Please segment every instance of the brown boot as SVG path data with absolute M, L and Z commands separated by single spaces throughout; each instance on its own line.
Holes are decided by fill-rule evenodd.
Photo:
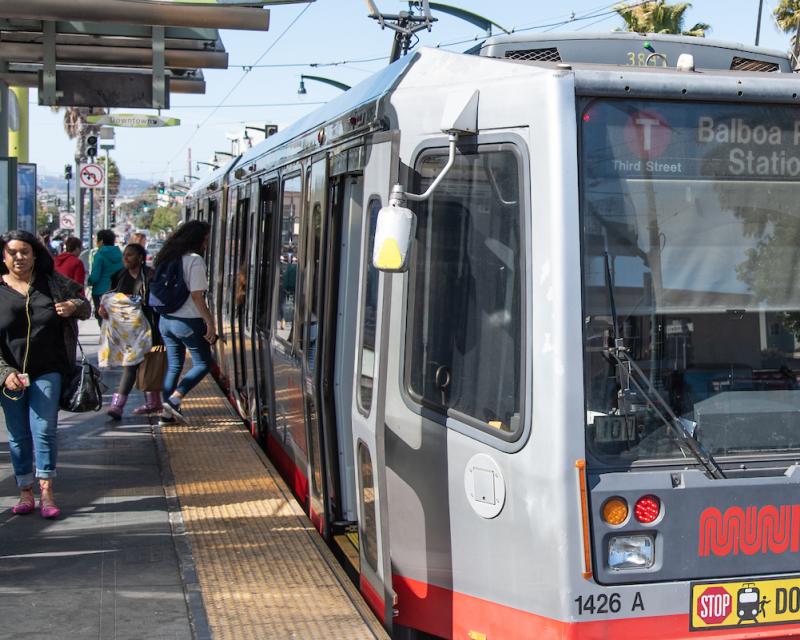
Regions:
M 53 483 L 52 479 L 46 479 L 40 478 L 39 483 L 41 495 L 39 505 L 40 513 L 43 518 L 50 519 L 56 518 L 61 514 L 60 510 L 55 504 L 53 492 Z

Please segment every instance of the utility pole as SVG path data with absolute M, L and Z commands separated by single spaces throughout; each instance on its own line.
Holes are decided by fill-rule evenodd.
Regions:
M 103 203 L 104 205 L 103 226 L 104 230 L 109 228 L 109 209 L 108 194 L 109 172 L 109 164 L 108 151 L 107 149 L 104 157 L 105 161 L 104 172 L 105 172 L 104 189 L 104 199 Z
M 88 232 L 89 242 L 91 245 L 91 240 L 94 234 L 94 188 L 88 189 L 89 193 L 89 227 Z
M 755 46 L 759 46 L 760 35 L 760 31 L 762 16 L 763 4 L 763 0 L 759 0 L 758 13 L 756 30 L 755 41 Z
M 113 127 L 107 126 L 102 126 L 100 130 L 100 148 L 105 151 L 104 176 L 104 192 L 103 207 L 104 211 L 103 220 L 103 229 L 109 229 L 109 197 L 108 193 L 109 185 L 109 157 L 110 149 L 114 148 L 114 131 Z

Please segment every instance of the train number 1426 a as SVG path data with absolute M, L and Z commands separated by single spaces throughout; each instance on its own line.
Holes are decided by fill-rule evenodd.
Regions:
M 620 593 L 614 592 L 610 594 L 602 594 L 584 596 L 582 595 L 574 599 L 577 605 L 578 611 L 578 615 L 597 615 L 619 613 L 623 607 L 623 599 Z M 645 609 L 643 600 L 640 592 L 636 592 L 630 607 L 630 611 L 644 611 Z

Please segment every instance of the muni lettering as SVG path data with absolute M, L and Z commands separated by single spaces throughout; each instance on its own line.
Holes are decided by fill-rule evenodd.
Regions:
M 700 514 L 698 554 L 700 557 L 737 555 L 741 553 L 746 555 L 765 554 L 779 554 L 789 551 L 795 553 L 800 550 L 800 504 L 773 506 L 772 505 L 740 507 L 736 506 L 730 507 L 723 512 L 715 507 L 708 507 Z

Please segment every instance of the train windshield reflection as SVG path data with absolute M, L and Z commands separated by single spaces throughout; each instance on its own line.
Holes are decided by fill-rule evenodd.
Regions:
M 608 353 L 613 335 L 622 338 L 629 354 L 676 415 L 696 424 L 696 438 L 715 456 L 800 450 L 800 288 L 800 214 L 796 199 L 800 169 L 800 125 L 795 110 L 747 105 L 680 104 L 607 100 L 587 103 L 582 130 L 582 207 L 585 367 L 588 443 L 596 454 L 622 462 L 683 456 L 671 431 L 651 412 L 645 399 L 620 401 L 620 375 Z M 614 328 L 611 298 L 615 301 L 617 324 Z

